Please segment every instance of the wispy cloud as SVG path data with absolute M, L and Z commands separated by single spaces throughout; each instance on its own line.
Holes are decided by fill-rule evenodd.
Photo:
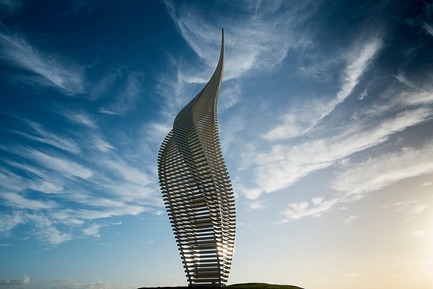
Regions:
M 90 128 L 96 128 L 97 126 L 92 118 L 85 114 L 86 113 L 75 111 L 62 111 L 62 115 L 72 122 L 78 124 L 86 126 Z
M 107 224 L 109 223 L 99 224 L 93 223 L 86 227 L 82 229 L 82 233 L 86 236 L 97 238 L 101 237 L 101 231 L 100 233 L 101 228 L 107 227 L 111 225 L 119 225 L 123 224 L 121 222 L 113 223 L 114 222 Z
M 111 285 L 107 283 L 100 280 L 97 280 L 93 282 L 89 283 L 81 283 L 74 280 L 67 279 L 64 279 L 60 280 L 56 280 L 51 282 L 50 287 L 52 289 L 111 289 L 112 287 Z
M 32 76 L 31 74 L 25 75 L 24 74 L 16 76 L 20 81 L 31 83 L 37 83 L 41 85 L 55 87 L 70 95 L 78 94 L 84 92 L 84 73 L 83 69 L 69 62 L 41 52 L 27 41 L 24 36 L 17 34 L 12 34 L 4 31 L 0 31 L 0 41 L 1 45 L 0 52 L 0 57 L 9 64 L 20 67 L 33 74 L 39 76 L 39 78 Z
M 58 245 L 72 239 L 72 234 L 61 232 L 56 226 L 60 224 L 57 220 L 52 218 L 42 211 L 36 212 L 39 210 L 51 210 L 58 206 L 52 206 L 52 200 L 45 205 L 40 202 L 29 200 L 25 200 L 21 197 L 12 196 L 5 196 L 12 202 L 11 206 L 18 207 L 22 209 L 31 209 L 35 211 L 31 212 L 21 210 L 10 213 L 4 213 L 0 214 L 1 225 L 0 227 L 0 231 L 5 237 L 9 234 L 18 226 L 26 223 L 32 225 L 32 234 L 40 240 L 53 245 Z
M 62 173 L 66 175 L 77 177 L 84 179 L 89 179 L 92 175 L 92 171 L 77 163 L 70 160 L 59 157 L 52 156 L 37 150 L 28 149 L 26 153 L 32 159 L 43 166 L 51 169 L 54 171 Z
M 93 84 L 89 91 L 89 98 L 93 100 L 99 99 L 110 93 L 110 90 L 120 82 L 122 77 L 122 71 L 118 69 L 115 70 L 110 72 L 109 72 L 104 75 Z
M 27 214 L 27 217 L 35 226 L 34 234 L 42 241 L 46 241 L 53 245 L 58 245 L 67 241 L 71 240 L 73 236 L 69 233 L 65 233 L 60 231 L 56 226 L 56 222 L 51 219 L 45 215 L 41 214 L 33 213 L 35 214 Z
M 281 212 L 283 216 L 279 222 L 282 223 L 292 220 L 296 220 L 307 216 L 317 217 L 336 209 L 342 204 L 362 199 L 367 194 L 408 178 L 433 172 L 433 147 L 432 143 L 428 143 L 422 149 L 404 148 L 400 152 L 388 153 L 374 159 L 370 159 L 364 162 L 344 165 L 344 171 L 337 174 L 330 184 L 330 188 L 335 191 L 335 195 L 327 199 L 319 198 L 314 198 L 309 202 L 290 203 L 287 208 Z M 416 217 L 427 209 L 427 205 L 410 202 L 399 202 L 390 206 L 407 213 L 407 218 L 411 219 Z M 360 216 L 352 216 L 344 222 L 349 223 L 357 219 Z
M 15 13 L 17 11 L 22 7 L 22 1 L 20 0 L 1 0 L 0 3 L 1 11 L 6 14 L 11 15 Z
M 333 197 L 326 200 L 322 198 L 314 198 L 309 202 L 305 202 L 291 203 L 282 213 L 283 217 L 279 222 L 285 222 L 310 216 L 314 217 L 318 217 L 325 213 L 336 209 L 344 203 L 362 199 L 367 194 L 385 187 L 402 180 L 412 177 L 433 172 L 433 164 L 432 166 L 433 155 L 432 144 L 428 143 L 422 149 L 405 148 L 398 152 L 385 154 L 377 158 L 360 163 L 344 165 L 344 172 L 339 173 L 331 182 L 330 187 L 338 193 Z M 416 204 L 412 202 L 399 202 L 390 206 L 407 213 L 407 218 L 412 219 L 416 217 L 427 209 L 427 205 L 423 204 Z M 349 224 L 360 216 L 352 216 L 344 222 Z
M 82 230 L 83 234 L 87 236 L 95 237 L 99 238 L 100 236 L 100 228 L 103 226 L 99 224 L 91 224 L 91 225 L 87 227 Z
M 106 153 L 112 150 L 113 150 L 117 149 L 107 141 L 102 138 L 101 136 L 95 135 L 92 138 L 92 142 L 95 148 L 100 151 Z
M 0 279 L 0 288 L 7 288 L 5 289 L 14 288 L 19 288 L 23 285 L 26 285 L 30 283 L 30 278 L 28 275 L 24 275 L 23 277 L 19 279 L 15 278 L 5 279 Z
M 320 197 L 312 198 L 310 202 L 303 202 L 291 203 L 282 213 L 283 217 L 277 223 L 284 223 L 293 220 L 297 220 L 302 218 L 311 216 L 312 217 L 319 217 L 324 214 L 335 208 L 335 205 L 340 201 L 336 198 L 331 198 L 326 200 Z
M 344 70 L 344 76 L 342 80 L 342 84 L 340 89 L 336 96 L 334 106 L 339 103 L 340 103 L 351 94 L 356 85 L 359 83 L 359 80 L 365 72 L 371 62 L 378 53 L 383 45 L 381 37 L 376 36 L 368 40 L 363 43 L 355 43 L 354 49 L 350 49 L 350 52 L 348 56 L 347 64 Z
M 354 195 L 374 191 L 404 179 L 433 172 L 433 143 L 429 143 L 420 149 L 406 148 L 398 152 L 386 154 L 373 159 L 368 160 L 364 162 L 352 165 L 352 167 L 345 167 L 345 171 L 339 174 L 330 185 L 334 190 Z
M 408 232 L 404 232 L 404 233 L 409 235 L 415 238 L 422 238 L 426 236 L 430 235 L 431 232 L 426 230 L 415 230 Z
M 270 140 L 277 140 L 288 139 L 306 133 L 334 110 L 338 104 L 342 103 L 353 91 L 358 84 L 361 78 L 367 70 L 369 66 L 381 49 L 383 41 L 381 37 L 376 36 L 366 41 L 362 40 L 358 40 L 353 46 L 355 49 L 351 47 L 348 51 L 347 55 L 341 57 L 346 61 L 345 67 L 341 73 L 341 85 L 339 90 L 333 98 L 320 99 L 310 103 L 304 103 L 305 107 L 297 108 L 287 114 L 283 117 L 283 123 L 272 129 L 263 136 Z
M 109 141 L 93 118 L 84 112 L 74 113 L 66 109 L 66 113 L 56 110 L 57 114 L 64 116 L 70 125 L 78 124 L 79 131 L 71 129 L 64 130 L 65 139 L 60 138 L 58 134 L 52 133 L 39 124 L 20 118 L 27 126 L 24 131 L 34 137 L 27 137 L 28 145 L 16 146 L 1 146 L 0 149 L 8 154 L 0 164 L 0 186 L 1 190 L 0 201 L 10 209 L 0 216 L 8 220 L 1 229 L 3 235 L 13 234 L 15 228 L 25 223 L 39 229 L 28 232 L 40 240 L 55 245 L 83 236 L 98 238 L 101 234 L 101 228 L 115 224 L 108 219 L 131 215 L 136 215 L 146 212 L 158 214 L 163 204 L 157 189 L 156 177 L 146 165 L 149 161 L 143 152 L 137 153 L 137 146 L 125 146 L 123 140 L 112 136 Z M 65 149 L 61 144 L 69 145 L 64 140 L 74 139 L 75 149 Z M 32 143 L 39 143 L 38 149 L 32 148 Z M 115 146 L 122 143 L 122 150 L 117 150 Z M 20 210 L 21 214 L 13 213 Z
M 8 188 L 8 189 L 13 191 L 18 192 L 27 188 L 48 194 L 57 193 L 61 192 L 63 188 L 55 177 L 46 173 L 46 172 L 28 164 L 24 164 L 9 160 L 5 160 L 5 163 L 12 167 L 34 175 L 34 178 L 29 177 L 27 178 L 23 178 L 17 175 L 10 172 L 0 172 L 0 180 L 3 180 L 2 184 L 4 188 Z
M 409 219 L 415 218 L 419 216 L 421 214 L 426 211 L 429 206 L 425 204 L 417 204 L 417 205 L 413 207 L 408 211 Z
M 239 77 L 254 68 L 269 69 L 277 65 L 287 56 L 288 50 L 292 47 L 301 47 L 309 44 L 306 36 L 308 32 L 294 36 L 296 26 L 307 18 L 311 16 L 317 7 L 308 3 L 304 5 L 292 5 L 285 1 L 261 2 L 243 2 L 243 5 L 231 5 L 231 9 L 237 9 L 237 17 L 233 18 L 230 14 L 223 14 L 219 11 L 201 11 L 200 8 L 187 5 L 179 5 L 171 1 L 164 1 L 171 17 L 179 29 L 183 37 L 198 56 L 205 61 L 209 67 L 213 67 L 219 51 L 219 38 L 221 26 L 227 26 L 226 34 L 230 36 L 226 40 L 227 50 L 230 50 L 230 55 L 227 55 L 227 63 L 225 75 L 226 80 Z M 206 17 L 207 13 L 212 13 L 214 19 L 218 19 L 218 22 L 209 22 Z
M 101 108 L 99 111 L 108 114 L 122 114 L 134 108 L 138 97 L 142 92 L 143 94 L 140 78 L 141 78 L 140 74 L 135 73 L 129 73 L 126 79 L 121 88 L 115 97 L 114 102 L 108 105 Z
M 251 201 L 250 205 L 249 205 L 252 210 L 255 210 L 264 208 L 265 206 L 261 200 L 257 200 L 252 202 Z
M 433 28 L 430 24 L 426 23 L 424 23 L 423 26 L 424 29 L 426 33 L 427 33 L 432 36 L 433 36 Z
M 111 169 L 111 171 L 123 179 L 129 182 L 142 184 L 146 184 L 150 183 L 149 176 L 141 170 L 135 167 L 129 165 L 120 159 L 107 159 L 103 161 L 103 162 L 106 167 Z
M 19 191 L 25 188 L 26 188 L 27 183 L 28 184 L 24 178 L 19 176 L 14 173 L 9 171 L 10 170 L 0 168 L 0 179 L 1 187 L 6 191 Z
M 349 225 L 353 223 L 357 220 L 359 219 L 360 215 L 351 215 L 351 216 L 344 220 L 344 223 L 347 225 Z
M 16 193 L 2 193 L 4 194 L 0 194 L 0 198 L 4 199 L 9 206 L 16 208 L 24 209 L 37 210 L 43 210 L 50 209 L 54 208 L 58 206 L 54 201 L 45 201 L 47 200 L 41 201 L 39 200 L 29 199 L 23 196 Z
M 99 210 L 97 209 L 88 210 L 82 209 L 73 214 L 74 215 L 81 219 L 88 220 L 104 219 L 107 218 L 118 217 L 127 215 L 131 215 L 135 216 L 146 211 L 146 209 L 142 206 L 133 206 L 124 205 L 113 208 L 111 207 Z
M 326 74 L 337 75 L 333 78 L 325 79 L 330 86 L 334 86 L 333 79 L 338 81 L 333 95 L 328 92 L 320 97 L 298 102 L 282 115 L 272 106 L 272 118 L 282 120 L 277 126 L 270 125 L 262 140 L 243 145 L 238 156 L 238 171 L 247 176 L 252 173 L 253 177 L 243 181 L 235 181 L 236 190 L 249 199 L 259 202 L 258 198 L 264 193 L 280 191 L 316 171 L 327 168 L 355 154 L 378 146 L 388 141 L 390 136 L 429 120 L 433 114 L 431 108 L 423 105 L 432 103 L 432 90 L 424 85 L 425 89 L 419 89 L 420 85 L 406 86 L 403 90 L 388 86 L 388 90 L 382 89 L 382 93 L 388 93 L 394 97 L 372 95 L 378 92 L 371 78 L 381 64 L 381 53 L 387 46 L 384 30 L 377 28 L 374 32 L 368 24 L 360 28 L 358 35 L 348 45 L 342 44 L 338 49 L 338 53 L 329 53 L 329 58 L 311 62 L 318 63 L 315 67 L 307 67 L 304 75 Z M 298 31 L 298 25 L 315 13 L 318 6 L 312 7 L 307 4 L 299 9 L 312 8 L 301 17 L 290 17 L 299 14 L 297 10 L 289 10 L 284 1 L 245 3 L 242 11 L 236 19 L 230 19 L 230 15 L 213 15 L 214 22 L 204 21 L 207 11 L 196 6 L 165 1 L 169 13 L 184 39 L 204 64 L 207 70 L 212 70 L 219 51 L 219 26 L 226 26 L 226 54 L 225 83 L 234 83 L 236 88 L 243 93 L 242 78 L 252 71 L 259 73 L 282 64 L 293 49 L 314 51 L 313 34 L 304 28 L 302 36 Z M 162 94 L 172 96 L 185 95 L 192 84 L 205 82 L 208 80 L 191 76 L 200 74 L 181 65 L 181 60 L 175 58 L 177 73 L 175 78 L 162 77 L 161 79 L 171 84 Z M 312 202 L 298 203 L 286 210 L 286 219 L 320 215 L 333 209 L 347 200 L 336 198 L 323 199 L 321 204 Z M 336 108 L 347 104 L 354 107 L 353 101 L 365 100 L 352 114 L 351 119 L 345 123 L 338 123 L 339 130 L 328 120 L 341 112 Z M 385 102 L 381 108 L 379 101 L 369 107 L 363 103 L 369 102 L 374 98 Z M 181 105 L 172 105 L 171 114 L 175 112 Z M 231 21 L 236 21 L 233 29 L 226 25 Z M 267 20 L 275 18 L 272 27 Z M 299 72 L 300 66 L 293 68 Z M 239 124 L 246 123 L 241 118 Z M 300 42 L 294 44 L 293 38 Z M 326 71 L 320 64 L 326 66 Z M 166 101 L 171 104 L 176 101 Z
M 345 158 L 354 153 L 359 152 L 377 145 L 386 141 L 390 135 L 422 122 L 429 118 L 432 112 L 428 109 L 421 108 L 415 110 L 407 111 L 390 118 L 384 120 L 378 124 L 365 127 L 358 124 L 350 124 L 348 128 L 340 134 L 310 141 L 298 144 L 274 145 L 269 152 L 256 152 L 256 158 L 253 163 L 256 165 L 254 179 L 256 184 L 257 196 L 262 192 L 271 192 L 280 190 L 291 185 L 301 178 L 315 171 L 328 167 L 337 161 Z
M 160 74 L 158 83 L 156 87 L 157 92 L 164 97 L 164 108 L 161 112 L 165 121 L 169 122 L 173 120 L 176 114 L 180 108 L 188 103 L 188 101 L 198 93 L 200 88 L 196 87 L 195 85 L 191 85 L 190 79 L 185 75 L 186 65 L 180 60 L 176 59 L 173 57 L 168 57 L 168 67 L 166 72 Z M 203 73 L 191 73 L 195 75 L 200 75 Z M 207 80 L 204 79 L 199 82 L 203 83 Z M 166 125 L 165 122 L 160 125 Z
M 5 236 L 9 234 L 11 230 L 15 228 L 17 226 L 26 222 L 26 219 L 21 212 L 15 212 L 12 214 L 0 214 L 0 232 Z
M 416 200 L 408 200 L 406 201 L 400 201 L 384 205 L 385 206 L 379 207 L 382 209 L 391 209 L 396 212 L 398 213 L 405 214 L 408 221 L 413 220 L 421 216 L 422 216 L 422 214 L 426 212 L 429 206 L 427 204 L 421 203 L 420 203 Z
M 26 138 L 30 140 L 42 143 L 48 144 L 59 149 L 67 151 L 76 154 L 80 152 L 78 145 L 74 141 L 63 136 L 63 137 L 57 135 L 48 131 L 41 125 L 35 122 L 26 120 L 26 122 L 29 126 L 32 129 L 28 132 L 17 130 L 9 130 L 11 132 Z
M 208 81 L 216 65 L 220 48 L 221 27 L 225 26 L 225 47 L 227 52 L 225 56 L 224 81 L 225 90 L 220 107 L 224 110 L 234 105 L 239 101 L 242 89 L 242 84 L 238 82 L 251 71 L 263 72 L 279 66 L 292 48 L 297 49 L 310 45 L 308 38 L 308 32 L 304 29 L 300 32 L 301 23 L 316 11 L 317 6 L 307 1 L 301 5 L 293 5 L 286 1 L 258 2 L 242 2 L 242 6 L 237 3 L 225 3 L 232 9 L 236 10 L 236 17 L 232 17 L 230 13 L 223 13 L 219 11 L 208 11 L 206 6 L 192 5 L 170 1 L 164 1 L 170 16 L 179 30 L 181 35 L 202 62 L 193 66 L 184 64 L 181 56 L 169 56 L 170 74 L 161 74 L 158 88 L 159 93 L 165 97 L 165 109 L 163 114 L 168 113 L 170 118 L 192 97 L 199 91 L 197 84 L 202 85 Z M 207 13 L 212 14 L 213 23 L 208 21 Z

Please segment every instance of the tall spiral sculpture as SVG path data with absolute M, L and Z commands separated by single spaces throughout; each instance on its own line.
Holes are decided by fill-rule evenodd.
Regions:
M 181 110 L 174 121 L 173 127 L 164 140 L 161 146 L 158 157 L 158 171 L 161 191 L 185 270 L 187 279 L 190 286 L 210 285 L 219 286 L 224 286 L 228 278 L 234 249 L 235 235 L 235 203 L 233 191 L 220 147 L 217 119 L 217 103 L 222 80 L 224 60 L 224 30 L 222 30 L 222 38 L 219 62 L 213 75 L 202 91 Z

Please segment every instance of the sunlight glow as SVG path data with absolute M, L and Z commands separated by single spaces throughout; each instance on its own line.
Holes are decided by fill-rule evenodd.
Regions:
M 432 211 L 427 219 L 427 224 L 426 228 L 427 230 L 427 234 L 428 234 L 425 241 L 426 251 L 428 255 L 428 262 L 425 264 L 427 272 L 430 277 L 430 281 L 433 285 L 433 257 L 433 213 Z

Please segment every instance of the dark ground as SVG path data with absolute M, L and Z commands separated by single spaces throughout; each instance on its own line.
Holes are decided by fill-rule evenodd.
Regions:
M 193 287 L 183 286 L 161 287 L 143 287 L 137 289 L 219 289 L 223 288 L 232 289 L 303 289 L 303 288 L 291 285 L 280 285 L 261 283 L 245 283 L 241 284 L 237 284 L 229 285 L 224 287 L 204 286 L 199 286 Z

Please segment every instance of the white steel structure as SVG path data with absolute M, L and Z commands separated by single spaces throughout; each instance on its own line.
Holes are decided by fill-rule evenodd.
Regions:
M 224 286 L 228 278 L 233 254 L 235 237 L 235 206 L 234 195 L 221 150 L 219 139 L 217 121 L 217 102 L 222 80 L 224 59 L 224 31 L 223 29 L 220 57 L 216 70 L 210 80 L 198 95 L 187 104 L 179 113 L 174 121 L 173 128 L 166 137 L 161 146 L 158 158 L 158 172 L 162 194 L 186 274 L 190 286 L 199 286 L 203 285 Z

